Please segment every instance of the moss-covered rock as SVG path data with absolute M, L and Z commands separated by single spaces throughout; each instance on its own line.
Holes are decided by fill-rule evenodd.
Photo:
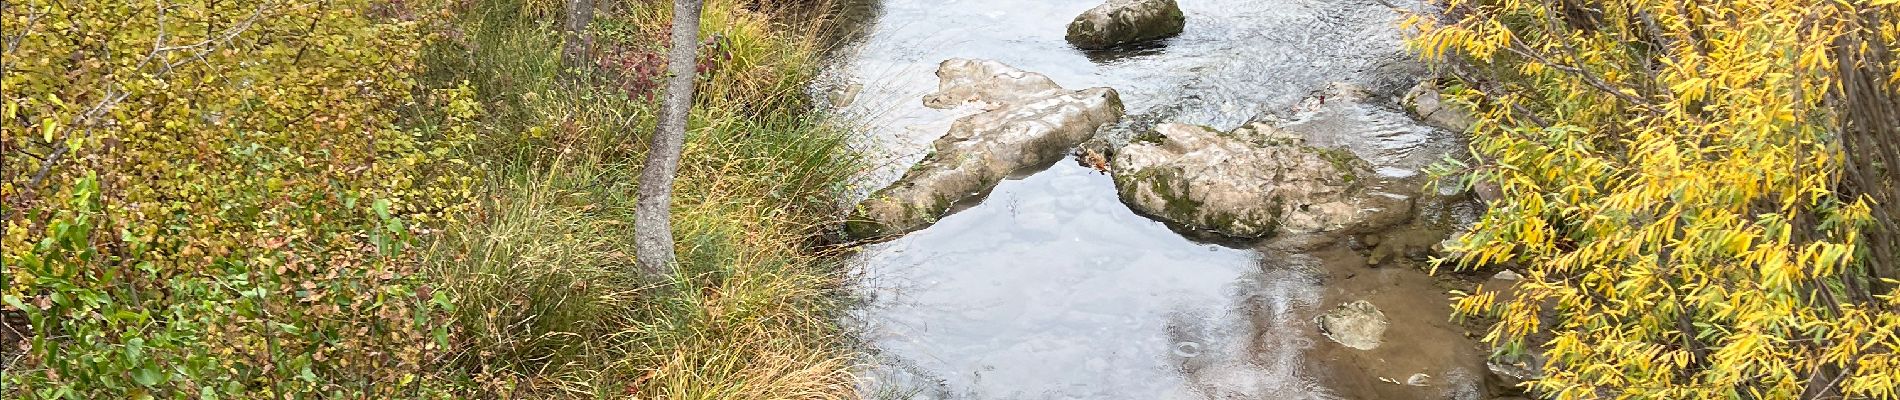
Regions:
M 1185 25 L 1185 15 L 1174 0 L 1111 0 L 1106 3 L 1091 9 L 1078 16 L 1068 27 L 1067 40 L 1074 46 L 1084 49 L 1102 49 L 1124 44 L 1172 37 L 1182 32 Z
M 1389 215 L 1409 213 L 1409 201 L 1368 192 L 1356 181 L 1367 173 L 1367 164 L 1346 151 L 1311 147 L 1262 123 L 1224 134 L 1207 127 L 1178 124 L 1162 124 L 1149 136 L 1157 140 L 1134 142 L 1115 152 L 1112 169 L 1121 199 L 1140 212 L 1185 226 L 1240 238 L 1263 237 L 1279 232 L 1306 233 L 1335 231 L 1370 224 L 1390 223 Z

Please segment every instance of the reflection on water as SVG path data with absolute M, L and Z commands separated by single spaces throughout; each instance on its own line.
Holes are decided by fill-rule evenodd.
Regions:
M 918 398 L 1086 398 L 1197 398 L 1216 393 L 1319 393 L 1321 389 L 1300 375 L 1299 352 L 1312 345 L 1310 317 L 1300 318 L 1290 308 L 1311 308 L 1320 295 L 1319 282 L 1298 266 L 1263 269 L 1255 252 L 1190 242 L 1159 223 L 1135 214 L 1117 200 L 1109 178 L 1066 161 L 1025 179 L 1003 182 L 983 204 L 950 216 L 929 229 L 866 249 L 859 261 L 870 305 L 855 312 L 880 364 L 867 373 L 866 393 L 917 391 Z
M 1168 333 L 1177 340 L 1209 341 L 1209 350 L 1202 356 L 1177 360 L 1178 372 L 1186 378 L 1187 386 L 1173 391 L 1174 398 L 1251 399 L 1335 399 L 1317 378 L 1306 372 L 1308 368 L 1302 355 L 1317 344 L 1312 340 L 1311 311 L 1318 303 L 1320 291 L 1313 269 L 1306 265 L 1268 260 L 1270 266 L 1253 270 L 1230 287 L 1225 318 L 1177 320 Z

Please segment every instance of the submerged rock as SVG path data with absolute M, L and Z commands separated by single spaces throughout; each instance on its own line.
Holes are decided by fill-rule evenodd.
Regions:
M 1116 90 L 1105 88 L 1066 91 L 1043 75 L 1024 71 L 994 61 L 955 59 L 941 63 L 938 74 L 942 82 L 938 93 L 925 97 L 926 105 L 936 108 L 951 108 L 974 103 L 987 111 L 956 120 L 945 135 L 933 142 L 933 151 L 893 184 L 878 191 L 860 203 L 853 218 L 846 225 L 847 235 L 863 238 L 907 232 L 927 226 L 962 201 L 985 193 L 1007 176 L 1025 168 L 1050 164 L 1066 155 L 1066 151 L 1092 136 L 1096 129 L 1121 117 L 1124 109 Z
M 1068 27 L 1066 39 L 1074 46 L 1084 49 L 1103 49 L 1123 44 L 1166 38 L 1181 34 L 1185 25 L 1185 17 L 1175 0 L 1109 0 L 1108 2 L 1091 9 L 1078 16 Z
M 1456 132 L 1467 132 L 1476 121 L 1469 111 L 1443 102 L 1442 94 L 1434 82 L 1428 80 L 1418 84 L 1405 94 L 1402 100 L 1402 105 L 1419 119 L 1431 126 Z
M 1337 231 L 1371 224 L 1384 225 L 1402 221 L 1410 212 L 1409 196 L 1366 191 L 1361 180 L 1368 175 L 1366 163 L 1345 150 L 1308 147 L 1297 137 L 1264 124 L 1254 124 L 1225 134 L 1206 127 L 1166 123 L 1114 153 L 1112 164 L 1117 187 L 1124 202 L 1143 213 L 1190 227 L 1242 238 L 1261 237 L 1276 233 L 1311 233 Z
M 1383 341 L 1383 336 L 1389 324 L 1384 314 L 1369 302 L 1361 300 L 1342 305 L 1318 317 L 1318 323 L 1322 331 L 1328 338 L 1348 347 L 1361 350 L 1371 350 L 1379 347 Z

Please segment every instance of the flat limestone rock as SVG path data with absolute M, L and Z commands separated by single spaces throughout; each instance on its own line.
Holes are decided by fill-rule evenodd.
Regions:
M 1006 177 L 1023 169 L 1049 164 L 1065 156 L 1069 149 L 1090 138 L 1099 127 L 1121 118 L 1124 109 L 1117 92 L 1106 87 L 1067 91 L 1043 75 L 1024 71 L 994 61 L 955 59 L 942 63 L 938 72 L 941 82 L 939 92 L 925 98 L 926 105 L 935 108 L 952 108 L 974 104 L 986 111 L 956 120 L 945 135 L 933 142 L 933 151 L 891 185 L 877 191 L 861 203 L 846 225 L 846 235 L 862 238 L 905 233 L 931 225 L 958 203 L 985 193 Z

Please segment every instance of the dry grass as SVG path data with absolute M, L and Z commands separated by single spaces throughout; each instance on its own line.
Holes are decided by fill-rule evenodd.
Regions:
M 842 279 L 833 264 L 807 253 L 803 244 L 838 213 L 834 198 L 858 164 L 842 143 L 844 133 L 810 111 L 802 91 L 818 67 L 811 29 L 776 26 L 767 15 L 746 10 L 735 0 L 708 3 L 705 31 L 726 37 L 733 57 L 708 83 L 693 116 L 675 200 L 674 220 L 683 272 L 670 284 L 694 290 L 650 291 L 657 283 L 633 278 L 632 237 L 634 186 L 652 122 L 651 102 L 595 86 L 560 84 L 551 5 L 507 0 L 484 0 L 465 12 L 463 47 L 443 49 L 434 61 L 441 82 L 470 80 L 490 106 L 492 137 L 478 152 L 486 157 L 487 201 L 467 220 L 446 230 L 431 250 L 437 261 L 431 275 L 459 298 L 458 340 L 463 350 L 456 364 L 489 397 L 729 399 L 852 398 L 849 353 L 834 318 Z M 660 43 L 667 13 L 658 2 L 628 2 L 596 23 L 603 45 Z

